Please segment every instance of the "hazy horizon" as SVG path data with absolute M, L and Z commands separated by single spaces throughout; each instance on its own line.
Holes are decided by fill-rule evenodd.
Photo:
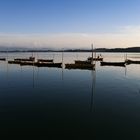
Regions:
M 140 46 L 140 23 L 139 14 L 140 10 L 139 8 L 140 0 L 116 0 L 118 1 L 110 0 L 78 0 L 76 1 L 72 0 L 68 1 L 62 0 L 56 1 L 58 0 L 32 0 L 28 1 L 26 0 L 22 1 L 14 0 L 2 0 L 0 4 L 0 15 L 1 19 L 0 26 L 0 46 L 11 47 L 27 47 L 29 46 L 35 48 L 43 47 L 55 49 L 54 48 L 62 49 L 60 48 L 90 48 L 92 42 L 96 48 L 125 48 L 133 46 Z

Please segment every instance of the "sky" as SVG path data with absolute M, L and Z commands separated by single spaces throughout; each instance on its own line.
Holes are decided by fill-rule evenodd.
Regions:
M 122 47 L 124 48 L 134 46 L 140 46 L 140 20 L 139 16 L 140 10 L 139 6 L 140 4 L 140 0 L 0 0 L 0 46 L 9 47 L 32 47 L 39 48 L 37 47 L 56 48 L 90 48 L 92 42 L 96 48 L 116 48 Z

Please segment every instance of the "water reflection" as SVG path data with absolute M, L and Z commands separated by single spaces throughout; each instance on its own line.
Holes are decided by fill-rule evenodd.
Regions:
M 90 111 L 93 112 L 95 111 L 95 101 L 96 87 L 96 69 L 93 71 L 91 71 L 91 76 L 92 80 L 91 85 L 91 98 Z
M 24 67 L 17 65 L 10 65 L 5 62 L 0 62 L 1 67 L 0 72 L 0 113 L 1 111 L 0 121 L 1 127 L 5 133 L 24 131 L 26 133 L 30 132 L 32 135 L 36 134 L 46 138 L 46 135 L 65 134 L 81 137 L 85 136 L 97 139 L 103 139 L 107 137 L 113 139 L 139 139 L 140 119 L 139 121 L 140 113 L 140 78 L 139 73 L 140 69 L 140 65 L 129 65 L 124 68 L 122 67 L 101 67 L 99 62 L 96 63 L 95 71 L 83 70 L 67 70 L 62 67 L 62 69 L 52 68 L 47 68 L 27 67 L 29 66 Z M 75 60 L 75 54 L 67 53 L 62 57 L 62 52 L 58 55 L 58 61 L 62 61 L 63 57 L 64 64 Z M 77 55 L 79 59 L 84 60 L 89 56 L 89 53 L 81 53 Z M 9 54 L 8 59 L 21 56 L 21 54 Z M 116 59 L 121 56 L 121 61 L 125 57 L 121 54 L 116 54 L 117 56 L 112 55 L 112 57 Z M 38 54 L 40 58 L 46 58 L 46 53 Z M 29 55 L 28 53 L 23 55 L 23 58 Z M 112 58 L 110 53 L 108 58 Z M 52 54 L 47 54 L 51 57 L 52 57 Z M 104 58 L 107 54 L 103 54 Z

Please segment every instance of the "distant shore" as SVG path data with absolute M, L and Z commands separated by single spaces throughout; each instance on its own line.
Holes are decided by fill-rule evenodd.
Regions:
M 12 52 L 10 53 L 14 52 L 12 53 L 17 52 L 23 52 L 21 53 L 26 52 L 92 52 L 92 51 L 91 49 L 70 49 L 58 50 L 54 50 L 48 49 L 50 50 L 46 49 L 24 49 L 26 50 L 22 49 L 23 50 L 19 49 L 12 49 L 12 48 L 9 50 L 10 49 L 6 50 L 0 50 L 1 53 Z M 94 49 L 93 51 L 96 52 L 94 51 L 99 52 L 120 52 L 118 53 L 125 52 L 129 52 L 127 53 L 132 52 L 139 53 L 140 51 L 140 47 L 130 47 L 128 48 L 112 48 L 110 49 L 106 48 L 102 48 Z

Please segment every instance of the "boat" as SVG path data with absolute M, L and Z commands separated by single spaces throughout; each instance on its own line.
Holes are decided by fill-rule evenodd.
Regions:
M 125 61 L 127 65 L 130 64 L 140 64 L 140 61 L 136 61 L 128 59 L 125 60 Z
M 87 61 L 88 60 L 89 61 L 93 60 L 94 61 L 103 61 L 103 58 L 101 57 L 97 57 L 92 59 L 92 57 L 88 57 Z
M 6 61 L 6 58 L 0 58 L 0 61 Z
M 35 61 L 35 57 L 30 57 L 28 58 L 15 58 L 14 61 Z
M 68 69 L 82 69 L 93 70 L 95 65 L 96 64 L 65 64 L 65 68 Z
M 69 64 L 65 64 L 65 68 L 68 69 L 82 69 L 93 70 L 95 66 L 95 64 L 93 64 L 93 60 L 89 61 L 88 60 L 84 61 L 79 60 L 75 60 L 75 63 Z M 93 44 L 91 45 L 92 47 L 92 51 L 93 49 Z M 93 50 L 92 52 L 92 59 L 93 57 Z
M 35 57 L 32 56 L 28 58 L 30 59 L 28 60 L 35 61 Z
M 26 61 L 25 60 L 27 59 L 15 59 L 11 61 L 8 61 L 9 64 L 18 64 L 22 66 L 30 66 L 43 67 L 56 67 L 61 68 L 62 67 L 62 63 L 54 63 L 50 61 L 51 62 L 42 62 L 28 61 L 29 59 Z
M 37 62 L 41 63 L 48 62 L 52 63 L 53 61 L 53 59 L 37 59 Z
M 20 61 L 19 65 L 20 64 L 22 66 L 34 66 L 36 62 L 32 61 Z
M 41 62 L 43 63 L 37 62 L 33 62 L 27 61 L 29 62 L 25 61 L 27 62 L 23 61 L 25 62 L 21 61 L 20 64 L 22 66 L 30 66 L 43 67 L 56 67 L 61 68 L 62 67 L 62 63 L 55 63 Z
M 22 62 L 20 61 L 10 60 L 9 59 L 8 64 L 20 64 Z
M 45 62 L 41 63 L 36 62 L 34 65 L 38 67 L 53 67 L 62 68 L 62 63 L 49 63 Z
M 75 59 L 75 64 L 91 64 L 91 61 L 87 61 L 86 59 L 86 61 L 76 60 Z
M 96 58 L 96 51 L 93 53 L 95 53 L 93 58 L 93 54 L 92 53 L 92 57 L 88 57 L 87 60 L 90 61 L 103 61 L 103 58 L 101 54 L 99 54 Z M 93 51 L 92 50 L 92 52 L 93 52 Z
M 100 64 L 101 62 L 101 66 L 125 66 L 125 62 L 109 62 L 101 61 Z

